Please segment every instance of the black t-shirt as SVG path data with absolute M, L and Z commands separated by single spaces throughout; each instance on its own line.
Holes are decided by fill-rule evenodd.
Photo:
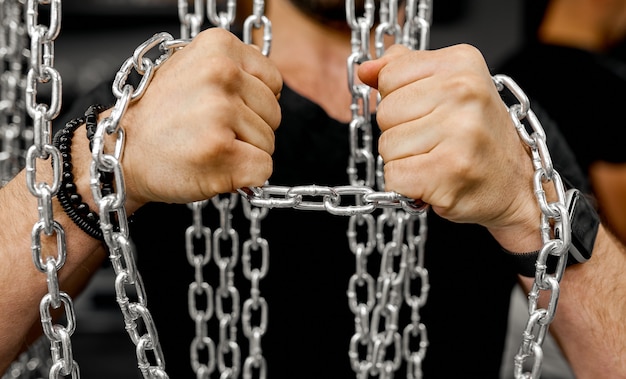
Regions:
M 626 101 L 626 63 L 617 58 L 568 47 L 529 43 L 502 63 L 496 72 L 511 76 L 527 94 L 530 98 L 542 105 L 556 122 L 578 160 L 584 172 L 588 170 L 590 164 L 596 161 L 606 161 L 616 163 L 626 162 L 626 150 L 623 146 L 623 120 L 622 109 Z
M 269 241 L 270 261 L 268 274 L 261 282 L 261 293 L 269 305 L 269 327 L 262 339 L 263 354 L 268 361 L 268 376 L 272 378 L 349 378 L 355 375 L 350 366 L 348 354 L 350 340 L 354 332 L 354 316 L 348 306 L 347 292 L 349 278 L 355 271 L 355 259 L 349 248 L 347 240 L 348 217 L 331 215 L 327 212 L 272 208 L 262 223 L 262 236 Z M 429 345 L 423 366 L 425 378 L 498 378 L 506 331 L 510 293 L 516 279 L 516 272 L 491 235 L 482 226 L 450 223 L 429 211 L 425 262 L 431 287 L 427 303 L 421 310 L 421 321 L 426 325 Z M 192 221 L 191 211 L 186 205 L 153 204 L 143 207 L 134 216 L 129 228 L 138 253 L 138 265 L 146 286 L 148 305 L 157 326 L 168 373 L 173 378 L 193 378 L 189 355 L 195 328 L 188 311 L 188 287 L 194 280 L 194 272 L 187 260 L 185 249 L 185 231 Z M 313 184 L 333 186 L 348 184 L 349 126 L 331 119 L 320 107 L 285 87 L 280 99 L 283 114 L 282 123 L 276 134 L 275 168 L 270 184 L 290 186 Z M 553 134 L 554 128 L 548 122 L 546 130 L 557 169 L 573 166 L 563 142 Z M 111 103 L 110 95 L 104 86 L 93 96 L 82 98 L 73 114 L 77 114 L 91 102 Z M 238 208 L 234 210 L 233 225 L 239 231 L 241 244 L 248 238 L 249 225 Z M 219 226 L 217 212 L 213 206 L 205 208 L 204 217 L 214 231 Z M 241 262 L 237 269 L 242 301 L 248 298 L 250 282 L 241 276 Z M 205 278 L 215 289 L 219 282 L 215 271 L 206 271 Z M 218 340 L 217 322 L 214 315 L 209 324 L 210 334 L 214 341 Z M 249 354 L 245 339 L 240 338 L 242 360 Z M 572 180 L 581 186 L 580 175 Z M 403 313 L 401 326 L 408 321 Z M 374 255 L 370 262 L 380 260 Z

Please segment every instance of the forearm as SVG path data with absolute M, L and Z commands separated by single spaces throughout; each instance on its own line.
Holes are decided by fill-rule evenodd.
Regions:
M 620 244 L 601 227 L 597 237 L 592 258 L 588 262 L 567 268 L 560 284 L 561 288 L 556 316 L 550 327 L 551 332 L 555 336 L 578 378 L 626 378 L 626 324 L 624 320 L 626 312 L 626 252 Z M 523 285 L 528 292 L 533 278 L 522 278 Z M 545 307 L 545 299 L 540 299 L 540 306 Z
M 0 215 L 0 255 L 2 262 L 0 266 L 0 286 L 2 293 L 0 297 L 0 373 L 4 372 L 8 365 L 33 337 L 32 329 L 39 327 L 39 301 L 47 293 L 46 274 L 39 271 L 33 263 L 31 233 L 35 224 L 39 219 L 37 200 L 28 190 L 24 170 L 0 191 L 1 210 Z M 64 228 L 67 255 L 65 264 L 59 272 L 60 290 L 74 296 L 101 263 L 105 255 L 101 242 L 90 237 L 80 230 L 64 213 L 56 198 L 53 198 L 53 218 Z M 78 186 L 78 192 L 84 195 L 84 199 L 90 198 L 89 193 L 88 163 L 89 155 L 86 143 L 77 144 L 75 158 L 76 182 Z M 41 257 L 58 257 L 57 235 L 47 236 L 41 232 Z M 37 181 L 52 183 L 52 168 L 48 161 L 37 160 Z

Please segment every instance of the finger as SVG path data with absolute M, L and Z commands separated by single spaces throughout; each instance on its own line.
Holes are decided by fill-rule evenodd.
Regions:
M 426 127 L 433 122 L 438 124 L 434 116 L 429 116 L 428 118 L 400 124 L 382 133 L 379 139 L 378 149 L 380 155 L 385 163 L 415 155 L 425 154 L 431 151 L 440 143 L 443 138 L 441 128 Z
M 274 128 L 270 125 L 236 93 L 226 93 L 218 91 L 205 99 L 204 101 L 211 103 L 214 109 L 220 110 L 213 113 L 212 118 L 202 122 L 208 124 L 207 132 L 213 133 L 206 138 L 220 137 L 215 133 L 225 133 L 230 134 L 231 138 L 236 139 L 251 145 L 271 155 L 274 150 Z M 220 129 L 212 131 L 213 126 Z M 276 99 L 272 101 L 276 104 Z
M 213 57 L 226 54 L 237 63 L 244 70 L 260 80 L 269 87 L 274 96 L 278 97 L 282 88 L 282 78 L 278 70 L 272 62 L 260 52 L 256 46 L 252 45 L 246 45 L 232 33 L 220 28 L 209 28 L 196 36 L 192 42 L 186 49 L 193 47 L 199 47 L 205 57 Z
M 260 80 L 270 89 L 276 99 L 279 99 L 283 84 L 282 76 L 273 62 L 259 52 L 258 51 L 257 59 L 247 59 L 243 61 L 243 66 L 244 70 Z
M 400 124 L 421 118 L 434 112 L 437 106 L 442 103 L 442 94 L 434 80 L 430 78 L 427 78 L 419 81 L 413 82 L 398 90 L 387 94 L 380 102 L 377 109 L 377 120 L 379 128 L 384 131 L 396 125 Z
M 273 162 L 270 154 L 252 145 L 242 141 L 237 140 L 234 144 L 235 148 L 235 152 L 233 160 L 228 164 L 231 165 L 231 172 L 230 178 L 231 183 L 229 186 L 230 191 L 245 187 L 262 186 L 269 178 L 273 169 Z
M 272 89 L 267 86 L 259 79 L 248 73 L 244 73 L 240 89 L 240 93 L 244 102 L 250 109 L 256 113 L 274 130 L 278 129 L 281 119 L 281 112 L 277 97 L 279 96 Z
M 380 71 L 388 64 L 401 55 L 410 50 L 402 45 L 394 45 L 388 48 L 383 56 L 377 59 L 364 62 L 358 67 L 357 73 L 361 81 L 370 86 L 377 89 L 379 85 L 378 83 Z
M 386 191 L 394 191 L 410 198 L 428 203 L 440 216 L 448 218 L 452 216 L 451 209 L 459 210 L 461 206 L 458 202 L 458 195 L 463 184 L 458 180 L 459 176 L 454 176 L 455 168 L 449 167 L 448 162 L 438 158 L 436 154 L 421 154 L 393 161 L 386 164 L 384 168 L 385 187 Z
M 408 197 L 418 200 L 422 200 L 427 202 L 432 199 L 426 195 L 431 191 L 427 187 L 431 181 L 428 172 L 429 167 L 427 163 L 429 159 L 427 155 L 417 155 L 408 158 L 387 162 L 384 167 L 385 191 L 394 191 Z

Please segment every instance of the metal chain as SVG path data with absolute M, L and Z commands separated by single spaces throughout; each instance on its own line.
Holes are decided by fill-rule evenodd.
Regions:
M 181 39 L 188 39 L 194 37 L 200 32 L 204 18 L 204 0 L 194 0 L 193 13 L 188 12 L 189 6 L 188 0 L 178 0 L 178 13 L 181 26 Z
M 268 303 L 261 294 L 260 287 L 260 282 L 266 276 L 269 269 L 269 244 L 261 235 L 261 222 L 267 215 L 268 209 L 253 207 L 243 196 L 241 200 L 245 217 L 250 221 L 249 238 L 243 243 L 242 259 L 243 273 L 245 278 L 250 281 L 250 297 L 244 301 L 242 312 L 242 327 L 244 335 L 248 340 L 249 346 L 249 352 L 244 362 L 243 369 L 243 379 L 250 379 L 254 376 L 263 379 L 267 378 L 267 363 L 262 353 L 262 346 L 261 341 L 267 330 L 268 320 Z M 265 15 L 265 0 L 254 0 L 252 14 L 245 19 L 243 26 L 243 42 L 247 44 L 253 44 L 252 33 L 253 29 L 263 29 L 263 43 L 260 50 L 266 57 L 270 53 L 272 38 L 271 22 Z M 252 267 L 252 255 L 255 251 L 260 254 L 259 267 Z M 260 321 L 258 325 L 252 325 L 252 319 Z M 259 318 L 253 318 L 253 313 L 259 313 Z M 238 198 L 234 194 L 232 198 Z M 254 375 L 256 371 L 258 375 Z
M 129 104 L 139 99 L 144 93 L 155 71 L 172 55 L 173 51 L 186 45 L 187 41 L 175 40 L 167 33 L 157 33 L 137 48 L 132 56 L 125 61 L 116 75 L 112 89 L 117 100 L 110 116 L 105 118 L 99 122 L 94 136 L 90 172 L 90 184 L 94 200 L 98 205 L 101 227 L 110 255 L 110 259 L 116 275 L 115 283 L 116 299 L 121 310 L 128 334 L 136 347 L 138 367 L 144 378 L 169 378 L 164 369 L 165 363 L 156 327 L 147 306 L 147 300 L 142 278 L 137 270 L 135 258 L 136 252 L 129 233 L 125 202 L 126 190 L 120 160 L 124 143 L 124 132 L 120 125 L 120 121 Z M 103 195 L 100 171 L 112 173 L 115 189 L 111 194 Z M 126 81 L 134 69 L 142 77 L 136 89 Z M 116 136 L 114 147 L 105 149 L 105 134 Z M 145 55 L 158 45 L 161 55 L 154 61 Z M 136 293 L 136 301 L 129 299 L 126 288 L 131 285 Z
M 356 259 L 356 272 L 349 281 L 348 295 L 350 308 L 355 316 L 355 333 L 351 340 L 349 354 L 353 370 L 359 379 L 366 379 L 370 376 L 377 376 L 382 379 L 392 378 L 400 367 L 403 359 L 407 360 L 407 378 L 421 377 L 421 362 L 426 353 L 427 342 L 425 326 L 419 322 L 419 309 L 425 301 L 428 290 L 427 272 L 422 265 L 416 270 L 417 257 L 412 230 L 406 224 L 413 226 L 415 212 L 407 213 L 386 208 L 378 217 L 374 228 L 374 218 L 370 215 L 353 215 L 350 219 L 348 233 L 350 248 Z M 347 0 L 346 5 L 347 21 L 352 30 L 352 53 L 348 59 L 348 85 L 352 95 L 351 150 L 348 171 L 351 184 L 373 187 L 376 180 L 380 188 L 384 188 L 382 169 L 383 163 L 381 157 L 377 158 L 377 172 L 371 144 L 372 128 L 369 110 L 370 88 L 363 84 L 357 84 L 356 66 L 370 58 L 369 47 L 374 8 L 373 2 L 366 2 L 363 17 L 356 17 L 354 0 Z M 375 38 L 376 55 L 381 56 L 384 52 L 386 35 L 392 36 L 395 44 L 401 42 L 401 29 L 398 23 L 398 3 L 394 1 L 381 1 L 379 13 L 381 22 L 376 29 Z M 367 271 L 367 261 L 375 246 L 381 255 L 380 270 L 375 287 L 373 278 Z M 399 325 L 399 315 L 405 294 L 412 297 L 405 299 L 412 309 L 412 323 L 406 327 L 401 336 Z M 411 295 L 411 280 L 415 278 L 416 272 L 421 274 L 421 292 L 425 292 L 421 302 Z M 421 338 L 419 352 L 411 352 L 410 338 Z M 357 301 L 356 286 L 366 288 L 365 302 Z M 357 242 L 357 226 L 363 228 L 364 242 Z M 420 223 L 426 225 L 426 212 L 420 206 Z M 391 229 L 391 239 L 385 242 L 386 228 Z M 409 235 L 409 244 L 405 243 L 405 233 Z M 364 167 L 359 171 L 357 164 Z M 395 355 L 387 357 L 390 352 Z M 408 276 L 407 269 L 411 270 Z
M 253 3 L 252 15 L 248 16 L 244 22 L 243 29 L 243 42 L 247 44 L 252 44 L 252 33 L 253 29 L 263 29 L 263 44 L 261 48 L 262 53 L 266 56 L 269 55 L 271 46 L 272 36 L 271 21 L 264 15 L 265 9 L 265 0 L 254 0 Z
M 25 165 L 26 148 L 33 143 L 33 133 L 32 128 L 26 126 L 25 86 L 26 82 L 25 69 L 28 65 L 28 57 L 30 53 L 27 47 L 28 41 L 24 17 L 25 0 L 0 0 L 0 57 L 2 61 L 2 73 L 0 79 L 0 188 L 15 176 Z
M 350 308 L 355 315 L 355 331 L 348 354 L 358 378 L 373 376 L 392 378 L 403 357 L 408 363 L 407 378 L 421 378 L 421 365 L 428 343 L 425 326 L 420 322 L 419 309 L 425 304 L 428 293 L 428 271 L 423 267 L 426 226 L 425 205 L 394 193 L 374 192 L 374 180 L 382 178 L 380 168 L 374 173 L 369 105 L 370 88 L 354 82 L 354 67 L 369 58 L 369 36 L 372 23 L 373 2 L 366 0 L 365 17 L 354 18 L 354 0 L 347 0 L 348 22 L 353 28 L 353 53 L 348 59 L 349 85 L 352 92 L 351 154 L 348 171 L 352 185 L 339 187 L 302 186 L 296 187 L 267 186 L 239 190 L 244 200 L 244 212 L 251 222 L 250 239 L 245 242 L 242 256 L 244 275 L 251 283 L 250 297 L 243 304 L 243 330 L 250 343 L 250 352 L 244 364 L 244 378 L 251 378 L 253 368 L 258 370 L 261 378 L 267 377 L 260 341 L 267 328 L 267 303 L 260 294 L 259 281 L 265 277 L 269 266 L 267 241 L 260 236 L 260 222 L 271 207 L 283 207 L 326 211 L 333 214 L 350 216 L 348 238 L 356 260 L 356 273 L 350 278 L 348 294 Z M 79 376 L 78 364 L 72 359 L 70 338 L 75 328 L 72 300 L 58 288 L 57 273 L 65 261 L 65 238 L 63 228 L 52 217 L 51 197 L 58 191 L 60 154 L 51 144 L 51 123 L 60 111 L 61 77 L 53 67 L 54 45 L 60 26 L 60 1 L 29 0 L 27 23 L 33 53 L 27 79 L 26 108 L 34 121 L 34 143 L 26 154 L 27 186 L 38 199 L 40 219 L 33 228 L 33 258 L 37 268 L 48 275 L 49 292 L 42 300 L 40 308 L 43 328 L 52 345 L 53 364 L 49 377 Z M 168 33 L 160 33 L 139 46 L 118 72 L 112 89 L 117 99 L 112 115 L 100 122 L 94 140 L 93 159 L 90 171 L 92 191 L 100 210 L 101 224 L 116 274 L 117 298 L 131 338 L 136 345 L 139 368 L 145 378 L 167 378 L 157 332 L 147 307 L 143 283 L 137 271 L 124 208 L 125 188 L 119 159 L 123 150 L 124 134 L 119 122 L 129 103 L 141 97 L 154 72 L 176 49 L 185 46 L 185 41 L 175 41 Z M 540 375 L 543 339 L 554 316 L 569 243 L 569 228 L 562 181 L 551 163 L 542 127 L 529 106 L 528 99 L 510 78 L 498 75 L 493 79 L 500 91 L 506 87 L 521 102 L 508 108 L 521 138 L 531 149 L 535 173 L 534 186 L 542 212 L 541 226 L 544 246 L 539 255 L 535 280 L 530 295 L 529 320 L 515 364 L 515 378 L 536 378 Z M 233 281 L 239 254 L 238 232 L 231 227 L 232 211 L 237 202 L 237 196 L 210 199 L 220 213 L 220 227 L 213 233 L 202 224 L 201 210 L 208 201 L 191 204 L 195 223 L 187 229 L 187 241 L 205 238 L 205 255 L 194 255 L 193 241 L 187 244 L 188 260 L 196 269 L 196 280 L 189 286 L 190 316 L 196 320 L 197 337 L 193 342 L 217 358 L 193 367 L 199 377 L 208 377 L 217 364 L 222 378 L 237 378 L 240 370 L 236 325 L 240 316 L 239 293 Z M 417 16 L 407 18 L 402 41 L 409 47 L 426 48 L 429 30 L 430 6 L 427 1 L 407 2 L 407 15 L 418 9 Z M 220 341 L 217 348 L 206 333 L 206 322 L 213 314 L 212 287 L 202 279 L 202 269 L 211 259 L 212 249 L 220 272 L 220 284 L 216 291 L 215 311 L 220 325 Z M 393 35 L 398 41 L 397 2 L 383 1 L 380 27 L 376 30 L 377 55 L 384 53 L 383 35 Z M 255 1 L 255 12 L 246 20 L 247 28 L 265 28 L 263 52 L 268 54 L 271 38 L 271 25 L 259 11 L 262 1 Z M 179 3 L 183 39 L 196 34 L 200 27 L 197 15 L 203 11 L 199 1 L 192 18 Z M 52 184 L 36 182 L 36 161 L 49 158 L 52 162 L 54 177 Z M 234 7 L 230 0 L 228 13 L 216 14 L 214 4 L 209 0 L 208 18 L 227 29 L 234 20 Z M 58 257 L 42 257 L 41 232 L 57 235 Z M 376 282 L 366 269 L 367 259 L 375 247 L 382 253 L 380 274 Z M 99 171 L 114 173 L 116 192 L 102 196 Z M 51 81 L 51 105 L 36 103 L 37 85 Z M 51 26 L 36 25 L 38 4 L 51 4 Z M 411 309 L 411 322 L 399 334 L 398 313 L 404 300 Z M 50 307 L 56 309 L 64 305 L 67 327 L 51 324 Z M 104 132 L 117 135 L 113 156 L 104 152 Z M 552 181 L 559 200 L 548 204 L 542 187 Z M 546 260 L 549 255 L 560 257 L 555 275 L 546 274 Z M 540 309 L 536 303 L 541 291 L 550 291 L 549 309 Z M 125 82 L 133 68 L 143 77 L 137 89 Z M 205 310 L 190 307 L 201 292 L 208 298 Z M 262 264 L 257 268 L 251 268 L 251 251 L 260 251 Z M 154 62 L 144 55 L 157 45 L 163 54 Z M 130 302 L 125 290 L 128 285 L 134 286 L 139 302 Z M 364 243 L 357 241 L 357 227 L 364 227 L 369 234 Z M 357 299 L 356 286 L 367 286 L 365 303 Z M 523 372 L 523 365 L 530 356 L 535 359 L 530 373 Z M 360 360 L 358 344 L 367 345 L 366 360 Z M 252 311 L 260 312 L 260 325 L 251 325 Z M 230 239 L 230 256 L 223 256 L 221 246 Z M 342 197 L 353 196 L 356 205 L 342 205 Z M 412 351 L 410 340 L 419 336 L 418 351 Z M 392 227 L 392 239 L 386 242 L 384 230 Z M 384 212 L 375 220 L 369 213 L 382 208 Z M 147 334 L 139 334 L 137 322 L 140 318 Z M 365 176 L 360 179 L 357 164 L 364 165 Z M 224 299 L 230 299 L 230 312 L 224 312 Z M 526 130 L 523 119 L 534 129 L 531 135 Z M 151 363 L 146 351 L 152 351 L 156 366 Z M 387 349 L 395 352 L 393 359 L 386 359 Z M 411 283 L 419 278 L 419 292 Z M 308 199 L 316 196 L 323 198 L 318 203 Z M 231 357 L 231 367 L 226 364 L 226 355 Z M 415 236 L 415 223 L 419 221 L 418 232 Z
M 219 11 L 218 8 L 217 0 L 207 0 L 207 16 L 210 23 L 214 26 L 229 30 L 235 21 L 236 20 L 237 0 L 226 0 L 226 11 Z
M 237 378 L 241 369 L 240 354 L 240 347 L 237 341 L 238 322 L 241 308 L 239 291 L 234 282 L 235 276 L 234 270 L 239 261 L 239 234 L 232 226 L 232 211 L 237 204 L 238 198 L 236 194 L 232 194 L 227 197 L 215 197 L 210 200 L 219 212 L 220 227 L 216 229 L 213 235 L 213 251 L 219 271 L 219 285 L 216 291 L 216 314 L 219 324 L 219 341 L 217 351 L 217 361 L 221 379 L 230 379 Z M 227 245 L 230 240 L 230 255 L 222 254 L 222 245 Z M 230 311 L 225 311 L 224 303 L 230 304 Z M 226 361 L 228 356 L 230 356 L 230 362 Z
M 186 247 L 186 253 L 189 264 L 194 267 L 194 282 L 190 283 L 188 291 L 188 307 L 190 316 L 194 322 L 196 334 L 192 341 L 190 351 L 191 365 L 197 379 L 208 378 L 215 368 L 215 344 L 208 334 L 207 325 L 213 314 L 214 309 L 213 296 L 213 288 L 204 278 L 204 269 L 211 260 L 211 246 L 212 238 L 211 229 L 203 224 L 202 210 L 209 201 L 199 201 L 188 204 L 193 213 L 193 224 L 187 228 L 185 235 Z M 199 295 L 203 297 L 206 304 L 203 309 L 198 309 L 196 300 Z M 202 351 L 206 351 L 207 356 L 206 363 L 201 363 L 199 358 Z M 196 248 L 194 241 L 203 243 L 203 249 Z M 202 251 L 202 254 L 195 254 L 196 251 Z
M 521 139 L 530 149 L 533 166 L 535 170 L 533 184 L 538 203 L 542 213 L 540 227 L 543 244 L 536 263 L 536 272 L 534 282 L 529 294 L 529 319 L 522 335 L 523 340 L 514 360 L 514 374 L 517 379 L 540 378 L 543 356 L 542 346 L 550 324 L 554 320 L 559 294 L 559 284 L 565 270 L 571 239 L 571 231 L 568 214 L 565 204 L 565 190 L 560 176 L 554 167 L 546 143 L 546 136 L 540 122 L 530 107 L 529 99 L 517 84 L 509 76 L 497 75 L 492 78 L 499 91 L 508 90 L 519 102 L 508 107 L 510 115 Z M 553 185 L 558 198 L 553 202 L 548 202 L 545 195 L 544 185 Z M 547 260 L 549 256 L 559 257 L 555 274 L 547 274 Z M 540 308 L 537 303 L 542 291 L 549 296 L 548 309 Z M 532 367 L 530 371 L 525 371 L 525 363 Z M 527 125 L 531 131 L 527 131 Z
M 185 238 L 186 251 L 188 262 L 194 269 L 194 281 L 189 285 L 188 294 L 188 308 L 190 316 L 195 325 L 195 336 L 191 342 L 190 351 L 191 367 L 195 374 L 197 379 L 208 379 L 215 370 L 216 364 L 216 349 L 214 340 L 208 334 L 208 324 L 213 316 L 215 307 L 213 287 L 204 279 L 204 272 L 212 257 L 212 231 L 204 222 L 202 211 L 210 201 L 208 200 L 192 202 L 188 206 L 192 211 L 192 225 L 187 228 Z M 188 13 L 188 0 L 178 0 L 179 19 L 181 24 L 181 39 L 194 39 L 200 31 L 204 18 L 204 0 L 194 0 L 194 13 Z M 205 303 L 204 309 L 198 309 L 196 299 L 202 297 Z M 216 12 L 216 4 L 208 1 L 207 8 L 211 12 Z M 196 248 L 196 244 L 201 242 L 205 245 L 203 249 Z M 201 363 L 200 354 L 205 351 L 205 359 Z M 203 251 L 201 255 L 194 252 Z
M 239 233 L 231 227 L 232 211 L 237 204 L 238 197 L 235 193 L 228 197 L 215 197 L 210 199 L 220 215 L 220 226 L 212 235 L 209 228 L 203 225 L 201 211 L 209 201 L 192 203 L 188 205 L 193 211 L 193 225 L 187 229 L 186 244 L 189 262 L 195 269 L 195 280 L 190 286 L 188 302 L 190 313 L 196 324 L 196 336 L 192 342 L 191 365 L 198 378 L 207 378 L 214 370 L 216 363 L 221 378 L 237 378 L 241 372 L 240 351 L 237 334 L 241 305 L 239 301 L 239 292 L 234 282 L 234 271 L 239 259 Z M 250 298 L 243 303 L 242 320 L 243 333 L 249 340 L 249 354 L 243 365 L 243 375 L 245 379 L 251 378 L 256 368 L 261 378 L 265 378 L 267 370 L 261 347 L 261 339 L 267 328 L 268 309 L 266 300 L 260 295 L 259 283 L 266 275 L 269 265 L 269 245 L 260 235 L 260 221 L 267 213 L 267 209 L 252 208 L 245 198 L 242 202 L 245 216 L 250 220 L 250 239 L 243 244 L 243 255 L 242 259 L 244 276 L 251 282 Z M 246 18 L 243 29 L 243 41 L 248 44 L 252 43 L 252 30 L 256 29 L 264 29 L 262 53 L 268 56 L 271 44 L 271 23 L 264 14 L 265 2 L 255 0 L 253 7 L 253 14 Z M 203 278 L 203 269 L 209 262 L 212 253 L 215 257 L 215 261 L 218 267 L 220 281 L 215 294 L 215 312 L 219 325 L 219 341 L 216 350 L 213 340 L 207 336 L 207 325 L 212 315 L 213 300 L 212 288 Z M 179 0 L 179 17 L 181 21 L 181 37 L 186 38 L 194 38 L 199 32 L 202 21 L 202 4 L 196 0 L 193 14 L 188 13 L 188 5 L 186 0 Z M 216 1 L 207 0 L 207 17 L 212 25 L 229 30 L 235 21 L 236 11 L 236 1 L 227 1 L 226 12 L 218 11 Z M 193 241 L 204 237 L 206 246 L 204 256 L 193 256 Z M 209 297 L 207 308 L 203 311 L 195 309 L 195 297 L 203 294 Z M 260 249 L 262 264 L 260 268 L 251 268 L 251 253 Z M 206 350 L 208 355 L 208 364 L 199 363 L 199 350 Z M 251 325 L 252 312 L 260 312 L 260 325 L 256 326 Z M 223 256 L 221 247 L 230 241 L 230 256 Z M 227 299 L 231 305 L 230 312 L 225 312 L 223 305 Z M 227 362 L 226 356 L 230 356 L 230 366 Z
M 59 289 L 58 272 L 66 262 L 66 243 L 65 232 L 61 224 L 53 218 L 52 200 L 59 188 L 61 180 L 61 156 L 59 150 L 51 144 L 52 120 L 58 116 L 61 106 L 61 76 L 54 67 L 54 42 L 60 32 L 61 20 L 61 0 L 45 1 L 29 0 L 27 4 L 26 17 L 27 30 L 31 40 L 30 66 L 27 74 L 26 109 L 34 121 L 34 144 L 27 150 L 26 161 L 26 183 L 31 194 L 37 198 L 39 219 L 34 225 L 31 236 L 33 261 L 38 270 L 47 275 L 48 292 L 40 301 L 40 317 L 44 333 L 51 343 L 50 348 L 53 362 L 49 375 L 50 379 L 61 376 L 79 377 L 79 366 L 73 358 L 71 337 L 75 330 L 75 314 L 72 300 L 69 295 Z M 52 183 L 37 182 L 37 162 L 42 162 L 50 159 L 53 174 Z M 38 84 L 50 84 L 51 96 L 49 104 L 37 103 Z M 56 237 L 56 255 L 43 251 L 42 242 L 42 232 L 47 238 Z M 58 309 L 63 306 L 66 325 L 52 324 L 51 309 Z M 50 5 L 50 21 L 46 24 L 38 23 L 39 5 Z
M 260 281 L 267 275 L 269 268 L 269 243 L 261 234 L 261 221 L 268 215 L 268 209 L 253 207 L 244 198 L 242 202 L 245 216 L 250 222 L 250 228 L 249 239 L 245 241 L 243 245 L 242 258 L 243 272 L 246 279 L 250 281 L 251 286 L 249 299 L 244 302 L 242 314 L 242 322 L 244 335 L 249 339 L 249 354 L 244 363 L 243 374 L 243 379 L 252 379 L 254 370 L 258 370 L 260 379 L 265 379 L 267 375 L 267 363 L 262 354 L 261 340 L 267 331 L 268 319 L 268 305 L 260 290 Z M 261 256 L 254 261 L 259 262 L 257 267 L 253 267 L 253 252 Z M 252 325 L 252 319 L 259 320 L 258 325 Z M 259 313 L 259 317 L 253 317 L 253 312 Z

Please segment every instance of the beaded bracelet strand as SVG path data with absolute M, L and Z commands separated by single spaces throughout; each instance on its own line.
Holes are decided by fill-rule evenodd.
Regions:
M 74 180 L 71 152 L 72 138 L 77 128 L 84 123 L 86 123 L 87 135 L 91 149 L 94 134 L 97 127 L 97 117 L 106 107 L 99 105 L 92 105 L 87 110 L 84 117 L 79 117 L 68 122 L 55 136 L 53 142 L 56 147 L 60 150 L 63 161 L 62 166 L 62 180 L 61 185 L 57 193 L 57 197 L 64 211 L 75 224 L 88 235 L 99 240 L 104 241 L 104 237 L 100 227 L 100 220 L 97 212 L 92 211 L 86 203 L 82 201 L 81 195 L 77 193 L 77 187 Z M 107 175 L 108 173 L 100 172 L 103 185 L 103 192 L 112 192 L 112 175 Z

